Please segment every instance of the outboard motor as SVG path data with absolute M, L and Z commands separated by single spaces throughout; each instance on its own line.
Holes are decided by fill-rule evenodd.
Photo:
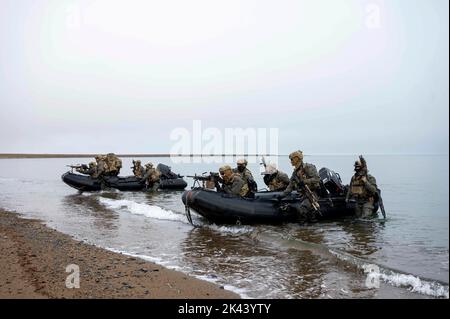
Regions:
M 157 165 L 157 169 L 161 174 L 161 178 L 166 179 L 173 179 L 180 178 L 183 177 L 178 174 L 176 174 L 171 171 L 171 167 L 168 166 L 160 163 L 160 164 Z
M 345 187 L 342 183 L 342 182 L 341 178 L 339 174 L 327 168 L 321 168 L 319 172 L 319 175 L 322 183 L 328 192 L 333 195 L 340 195 L 344 193 L 345 191 Z

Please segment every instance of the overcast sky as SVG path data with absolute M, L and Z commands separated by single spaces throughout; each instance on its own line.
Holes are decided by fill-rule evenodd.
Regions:
M 179 126 L 192 130 L 192 119 L 201 120 L 204 127 L 279 128 L 279 151 L 284 154 L 299 148 L 308 153 L 448 153 L 449 79 L 449 0 L 391 0 L 387 1 L 339 0 L 246 0 L 201 0 L 129 1 L 95 0 L 88 1 L 0 0 L 0 152 L 68 153 L 79 152 L 154 153 L 169 152 L 174 142 L 169 139 L 170 133 Z

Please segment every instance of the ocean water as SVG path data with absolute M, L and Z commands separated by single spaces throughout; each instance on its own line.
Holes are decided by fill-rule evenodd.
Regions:
M 0 159 L 0 208 L 15 211 L 28 217 L 42 220 L 49 226 L 78 239 L 112 250 L 140 257 L 209 281 L 215 282 L 248 298 L 448 298 L 449 266 L 449 186 L 448 155 L 374 155 L 366 157 L 370 172 L 375 177 L 382 192 L 388 218 L 367 221 L 350 219 L 306 225 L 288 224 L 276 226 L 215 225 L 194 214 L 195 227 L 189 224 L 184 214 L 184 207 L 181 200 L 182 191 L 148 193 L 109 191 L 81 193 L 62 183 L 61 176 L 68 169 L 65 165 L 87 162 L 87 159 Z M 190 175 L 217 170 L 224 163 L 232 164 L 233 159 L 217 157 L 203 158 L 166 158 L 146 158 L 141 161 L 168 164 L 177 174 Z M 346 184 L 350 181 L 355 156 L 306 156 L 305 161 L 315 164 L 318 168 L 327 167 L 339 173 Z M 292 170 L 287 157 L 280 156 L 267 161 L 277 161 L 280 168 L 290 175 Z M 258 162 L 248 164 L 260 187 L 264 187 L 260 173 L 261 168 Z M 125 158 L 121 175 L 131 175 L 131 158 Z M 193 180 L 185 178 L 190 186 Z

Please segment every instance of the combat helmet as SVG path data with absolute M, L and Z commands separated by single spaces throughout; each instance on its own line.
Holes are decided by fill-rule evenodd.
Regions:
M 229 165 L 225 165 L 219 168 L 220 175 L 221 173 L 222 175 L 226 172 L 225 171 L 229 170 L 233 170 L 232 169 Z
M 240 159 L 238 160 L 237 161 L 237 165 L 239 166 L 243 165 L 241 166 L 247 166 L 248 163 L 246 159 Z
M 299 150 L 297 151 L 292 152 L 289 156 L 290 161 L 291 160 L 296 157 L 298 157 L 302 162 L 303 158 L 303 152 Z
M 265 171 L 261 173 L 263 174 L 261 175 L 272 175 L 276 173 L 277 173 L 278 170 L 277 169 L 275 164 L 271 164 L 267 165 Z

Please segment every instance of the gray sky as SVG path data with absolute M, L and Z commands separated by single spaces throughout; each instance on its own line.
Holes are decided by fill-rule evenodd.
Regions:
M 169 152 L 174 142 L 169 139 L 171 131 L 178 127 L 192 128 L 192 119 L 201 120 L 203 127 L 279 128 L 279 149 L 282 154 L 300 148 L 309 153 L 448 153 L 449 79 L 449 5 L 447 0 L 392 0 L 388 1 L 338 0 L 270 0 L 114 1 L 110 0 L 66 1 L 0 0 L 0 117 L 0 152 L 46 152 L 55 153 L 78 152 L 156 153 Z

